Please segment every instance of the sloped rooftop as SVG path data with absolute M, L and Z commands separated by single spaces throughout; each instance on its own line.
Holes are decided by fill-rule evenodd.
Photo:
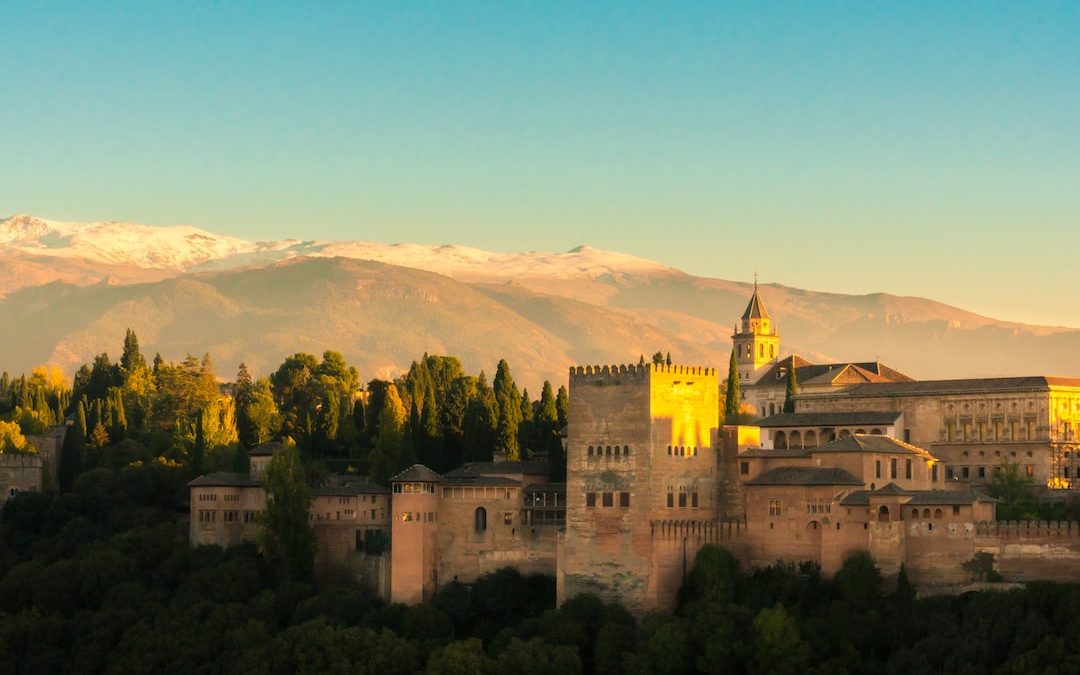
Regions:
M 783 485 L 849 485 L 862 486 L 863 482 L 845 470 L 831 467 L 780 467 L 765 472 L 753 479 L 748 481 L 743 485 L 756 486 Z
M 442 476 L 424 465 L 419 464 L 415 464 L 389 479 L 392 482 L 441 482 Z
M 887 412 L 875 411 L 861 411 L 859 412 L 807 412 L 783 413 L 769 416 L 759 420 L 756 425 L 765 428 L 788 427 L 827 427 L 863 425 L 870 426 L 876 425 L 885 426 L 895 423 L 902 416 L 902 412 L 894 411 Z

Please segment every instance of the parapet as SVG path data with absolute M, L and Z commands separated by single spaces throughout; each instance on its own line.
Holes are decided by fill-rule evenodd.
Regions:
M 715 368 L 696 366 L 657 364 L 652 363 L 640 364 L 614 365 L 572 366 L 569 370 L 569 380 L 573 383 L 584 383 L 598 381 L 608 381 L 612 378 L 643 381 L 647 373 L 660 373 L 684 375 L 709 376 L 716 376 L 717 372 Z

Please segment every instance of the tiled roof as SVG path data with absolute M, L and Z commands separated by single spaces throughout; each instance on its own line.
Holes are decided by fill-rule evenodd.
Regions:
M 873 492 L 862 490 L 852 491 L 839 502 L 843 506 L 868 506 L 870 496 L 905 496 L 910 497 L 903 505 L 936 506 L 969 505 L 978 502 L 994 502 L 998 500 L 973 490 L 904 490 L 891 483 L 886 487 Z M 895 489 L 886 491 L 890 486 Z
M 194 479 L 188 483 L 188 487 L 262 487 L 263 483 L 253 478 L 248 474 L 228 472 L 214 472 Z
M 260 445 L 248 451 L 248 455 L 253 457 L 258 456 L 270 456 L 277 450 L 286 447 L 281 442 L 271 441 Z
M 885 454 L 908 454 L 929 455 L 926 450 L 891 437 L 881 435 L 863 434 L 853 434 L 830 442 L 812 449 L 812 453 L 851 452 L 865 452 Z
M 547 475 L 551 469 L 550 464 L 546 462 L 530 461 L 504 461 L 502 462 L 473 462 L 467 463 L 446 473 L 445 477 L 464 477 L 481 475 L 502 474 Z
M 797 381 L 800 387 L 811 385 L 846 384 L 857 386 L 862 383 L 884 383 L 914 381 L 910 377 L 880 362 L 854 362 L 846 363 L 814 364 L 795 354 L 777 362 L 757 380 L 756 384 L 747 386 L 777 386 L 786 381 L 786 373 L 794 364 Z
M 518 486 L 522 483 L 517 480 L 503 476 L 444 476 L 442 483 L 445 485 L 460 486 Z
M 738 454 L 737 458 L 809 458 L 812 450 L 788 449 L 779 449 L 751 448 Z
M 533 483 L 525 487 L 524 492 L 528 493 L 539 492 L 558 492 L 565 493 L 566 489 L 566 483 Z
M 1052 386 L 1080 387 L 1080 378 L 1068 378 L 1044 376 L 1021 377 L 979 378 L 947 380 L 912 381 L 862 384 L 831 394 L 853 397 L 894 396 L 904 396 L 934 394 L 950 394 L 983 392 L 1046 391 Z
M 763 318 L 767 319 L 771 317 L 760 298 L 755 284 L 755 289 L 747 307 L 742 317 L 743 320 Z
M 414 464 L 414 465 L 390 478 L 390 482 L 438 482 L 442 480 L 442 476 L 425 466 L 420 464 Z
M 312 494 L 316 496 L 349 496 L 379 494 L 390 494 L 389 487 L 367 482 L 357 477 L 343 476 L 334 476 L 328 484 L 313 488 Z
M 783 413 L 769 416 L 759 420 L 756 425 L 764 428 L 787 427 L 825 427 L 867 425 L 887 425 L 895 423 L 903 413 L 896 411 L 885 412 L 875 411 L 862 411 L 860 412 L 821 412 Z
M 843 469 L 828 467 L 779 467 L 763 473 L 755 478 L 748 481 L 743 485 L 756 486 L 783 485 L 863 485 L 862 481 Z

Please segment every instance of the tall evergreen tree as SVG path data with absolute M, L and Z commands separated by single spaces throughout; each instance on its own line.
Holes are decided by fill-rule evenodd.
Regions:
M 568 416 L 569 400 L 568 391 L 564 385 L 560 385 L 556 399 L 556 405 L 558 416 L 558 422 L 560 430 L 568 424 Z
M 528 394 L 527 388 L 522 390 L 520 409 L 521 415 L 521 421 L 519 427 L 519 444 L 523 460 L 527 451 L 540 449 L 537 442 L 536 429 L 534 422 L 533 404 Z
M 493 383 L 493 388 L 498 409 L 498 419 L 496 435 L 496 449 L 505 453 L 508 460 L 513 461 L 520 460 L 521 456 L 518 435 L 521 419 L 520 396 L 518 392 L 506 360 L 502 359 L 497 366 L 497 370 Z
M 315 536 L 309 517 L 311 496 L 298 448 L 287 445 L 274 452 L 266 473 L 266 506 L 261 518 L 263 526 L 259 534 L 258 543 L 260 552 L 275 566 L 279 580 L 283 582 L 310 581 L 313 573 L 315 549 Z
M 545 380 L 534 421 L 541 450 L 547 453 L 551 469 L 551 479 L 555 482 L 562 482 L 565 478 L 565 458 L 562 445 L 556 400 L 550 381 Z
M 132 329 L 128 328 L 125 336 L 122 355 L 120 361 L 120 369 L 125 379 L 135 372 L 146 369 L 147 367 L 146 361 L 140 350 L 138 340 L 135 333 Z
M 81 401 L 77 406 L 73 423 L 66 431 L 61 449 L 58 469 L 61 492 L 69 492 L 75 480 L 82 470 L 87 441 L 86 414 Z
M 451 468 L 444 465 L 442 454 L 442 440 L 439 427 L 439 413 L 433 386 L 429 386 L 426 391 L 420 423 L 420 451 L 418 455 L 422 463 L 438 471 L 442 471 Z
M 495 442 L 499 416 L 498 407 L 493 389 L 488 386 L 485 374 L 482 370 L 476 382 L 476 394 L 469 402 L 465 418 L 464 461 L 490 461 L 496 446 Z
M 196 415 L 195 424 L 195 437 L 193 449 L 190 458 L 190 466 L 191 470 L 194 475 L 201 475 L 206 454 L 206 444 L 204 426 L 204 411 L 200 410 Z
M 736 358 L 736 351 L 732 349 L 729 361 L 729 370 L 726 383 L 725 405 L 724 409 L 725 419 L 734 419 L 738 416 L 740 399 L 739 380 Z
M 371 454 L 370 476 L 373 481 L 384 482 L 402 468 L 402 450 L 404 431 L 407 420 L 405 409 L 395 385 L 389 383 L 384 392 L 382 407 L 378 414 L 378 433 Z
M 127 421 L 122 394 L 120 388 L 113 388 L 110 392 L 110 414 L 108 431 L 113 442 L 117 442 L 121 440 L 125 437 L 127 429 Z
M 794 398 L 799 391 L 794 360 L 792 360 L 792 366 L 788 369 L 786 387 L 785 400 L 783 406 L 783 412 L 788 413 L 795 413 L 795 405 Z

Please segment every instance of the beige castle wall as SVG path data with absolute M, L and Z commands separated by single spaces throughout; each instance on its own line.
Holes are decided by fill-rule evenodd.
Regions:
M 245 541 L 255 541 L 259 527 L 253 518 L 265 509 L 265 491 L 260 487 L 192 487 L 190 493 L 190 542 L 192 546 L 207 545 L 233 546 Z M 226 512 L 235 513 L 235 519 L 230 521 L 226 519 Z M 200 513 L 206 514 L 200 518 Z
M 17 493 L 23 491 L 38 492 L 42 490 L 44 465 L 43 458 L 39 453 L 1 453 L 0 458 L 0 506 Z
M 438 587 L 437 564 L 439 501 L 434 493 L 399 493 L 394 495 L 391 531 L 391 571 L 390 596 L 392 602 L 416 603 L 428 600 Z
M 533 527 L 521 523 L 521 492 L 519 487 L 489 487 L 469 489 L 470 498 L 452 491 L 449 497 L 441 497 L 439 505 L 438 548 L 437 562 L 439 583 L 454 581 L 471 583 L 481 576 L 506 566 L 513 566 L 524 574 L 537 573 L 556 575 L 556 540 L 557 528 L 549 526 Z M 487 514 L 487 529 L 478 533 L 476 526 L 476 511 L 479 507 L 485 509 Z M 443 495 L 453 488 L 440 487 Z
M 653 575 L 654 555 L 651 533 L 652 521 L 679 519 L 716 519 L 716 495 L 719 400 L 719 382 L 714 369 L 651 365 L 573 369 L 570 378 L 570 423 L 568 433 L 567 523 L 560 554 L 558 591 L 560 602 L 581 592 L 595 592 L 606 599 L 619 601 L 638 614 L 654 607 L 658 601 L 658 578 Z M 606 455 L 607 445 L 629 448 L 629 455 Z M 597 494 L 596 507 L 586 507 L 586 492 Z M 605 455 L 587 454 L 589 445 L 605 447 Z M 630 494 L 630 506 L 619 507 L 619 493 Z M 603 493 L 613 494 L 613 505 L 605 507 L 601 500 Z M 679 507 L 679 493 L 686 494 L 686 506 Z M 698 508 L 691 507 L 694 492 L 698 495 Z M 674 506 L 666 506 L 670 491 Z

